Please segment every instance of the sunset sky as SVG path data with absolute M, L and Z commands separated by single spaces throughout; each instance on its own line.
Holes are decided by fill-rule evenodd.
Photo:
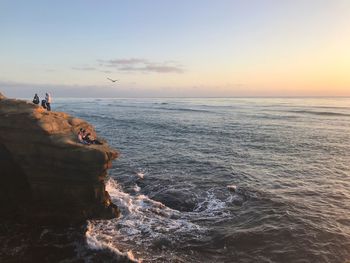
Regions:
M 105 1 L 89 0 L 71 1 L 38 1 L 0 0 L 0 89 L 5 95 L 25 97 L 37 92 L 50 91 L 54 96 L 95 97 L 183 97 L 270 96 L 350 96 L 350 0 L 243 0 L 239 1 L 231 0 L 151 0 Z M 111 83 L 106 77 L 120 79 L 118 83 Z

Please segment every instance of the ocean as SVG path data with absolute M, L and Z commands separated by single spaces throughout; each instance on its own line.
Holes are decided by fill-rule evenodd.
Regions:
M 121 154 L 109 171 L 110 178 L 106 185 L 113 201 L 121 210 L 121 218 L 110 220 L 89 220 L 85 237 L 86 247 L 97 255 L 102 250 L 147 262 L 345 262 L 350 261 L 350 98 L 158 98 L 136 99 L 127 98 L 93 99 L 65 99 L 54 99 L 52 107 L 56 111 L 63 111 L 83 119 L 94 125 L 98 134 L 106 139 Z

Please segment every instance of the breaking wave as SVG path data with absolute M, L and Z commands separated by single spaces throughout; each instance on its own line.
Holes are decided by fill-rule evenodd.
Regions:
M 121 217 L 117 219 L 107 220 L 93 220 L 89 221 L 88 228 L 86 235 L 87 244 L 93 249 L 108 249 L 122 258 L 126 257 L 133 261 L 139 261 L 143 259 L 149 260 L 156 255 L 149 252 L 154 248 L 158 246 L 175 246 L 177 242 L 188 238 L 193 239 L 200 238 L 206 229 L 196 224 L 192 223 L 178 211 L 168 208 L 160 202 L 155 201 L 142 194 L 135 195 L 131 195 L 122 191 L 121 187 L 113 179 L 109 179 L 106 185 L 106 189 L 109 193 L 113 202 L 118 206 L 121 211 Z

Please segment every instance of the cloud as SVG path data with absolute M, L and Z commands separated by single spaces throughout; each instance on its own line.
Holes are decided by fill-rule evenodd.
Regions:
M 133 65 L 145 63 L 148 63 L 148 60 L 144 59 L 136 58 L 130 58 L 128 59 L 120 59 L 102 60 L 97 60 L 99 61 L 101 66 L 112 66 L 112 67 L 116 65 Z
M 127 72 L 134 72 L 155 73 L 184 73 L 184 70 L 182 66 L 173 61 L 157 62 L 151 61 L 146 59 L 138 58 L 129 58 L 127 59 L 120 59 L 102 60 L 98 60 L 100 66 L 105 67 L 117 69 L 117 70 Z
M 123 72 L 130 72 L 153 73 L 175 73 L 180 74 L 185 72 L 184 68 L 175 61 L 167 61 L 159 62 L 151 61 L 147 59 L 139 58 L 123 58 L 121 59 L 117 59 L 103 60 L 101 59 L 97 60 L 98 63 L 99 64 L 93 67 L 91 66 L 78 66 L 72 67 L 73 70 L 86 71 L 96 71 L 104 73 L 112 73 L 113 70 L 117 70 Z

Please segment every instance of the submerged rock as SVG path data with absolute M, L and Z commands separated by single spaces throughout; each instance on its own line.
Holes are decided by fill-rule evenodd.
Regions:
M 39 106 L 23 100 L 6 99 L 0 92 L 0 217 L 42 220 L 49 222 L 66 223 L 80 222 L 90 218 L 112 218 L 119 215 L 119 210 L 111 201 L 109 194 L 105 189 L 105 180 L 107 176 L 107 169 L 111 167 L 111 161 L 119 156 L 116 151 L 110 148 L 106 142 L 102 140 L 103 145 L 84 145 L 77 142 L 77 134 L 80 128 L 88 130 L 96 137 L 93 127 L 85 121 L 61 112 L 48 112 Z
M 193 211 L 197 204 L 197 199 L 195 195 L 191 192 L 187 190 L 168 189 L 162 190 L 164 191 L 159 192 L 153 196 L 152 195 L 152 199 L 156 200 L 173 209 L 180 211 L 184 211 L 188 212 Z

